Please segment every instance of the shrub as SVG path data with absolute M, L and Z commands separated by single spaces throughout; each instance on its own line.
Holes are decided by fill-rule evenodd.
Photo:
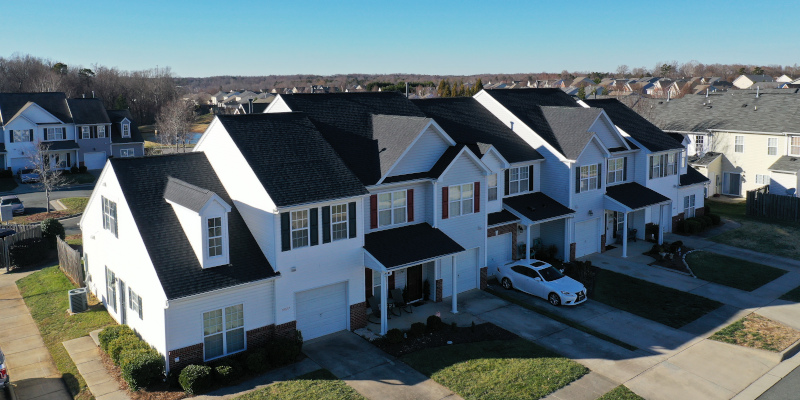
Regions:
M 107 353 L 114 363 L 119 366 L 121 365 L 121 355 L 123 351 L 138 349 L 150 349 L 149 345 L 134 335 L 122 335 L 109 343 Z
M 165 364 L 164 359 L 156 350 L 149 348 L 145 349 L 141 348 L 123 350 L 120 357 L 121 361 L 120 365 L 123 379 L 127 382 L 129 386 L 133 391 L 150 386 L 161 380 L 164 375 L 164 370 Z
M 409 334 L 414 337 L 418 337 L 423 336 L 426 330 L 426 326 L 424 323 L 420 322 L 416 322 L 411 325 L 410 329 Z
M 74 165 L 70 168 L 70 173 L 75 174 L 79 173 L 80 172 L 78 167 Z
M 683 245 L 682 241 L 679 240 L 672 243 L 669 247 L 669 252 L 671 253 L 675 253 L 680 249 L 681 249 Z
M 704 208 L 704 215 L 707 215 L 711 213 L 711 208 L 710 206 L 706 204 L 703 208 Z
M 389 343 L 398 344 L 396 343 L 401 343 L 404 339 L 404 335 L 402 331 L 396 328 L 392 329 L 390 329 L 386 334 L 386 338 Z
M 715 214 L 707 214 L 708 217 L 711 218 L 713 225 L 719 225 L 721 222 L 721 218 L 719 215 Z
M 270 368 L 270 362 L 268 358 L 268 354 L 266 349 L 261 348 L 253 351 L 248 355 L 246 359 L 246 363 L 247 369 L 253 372 L 258 373 L 266 371 Z
M 707 227 L 710 227 L 714 225 L 713 220 L 710 216 L 706 215 L 702 215 L 704 216 L 700 217 L 705 223 Z
M 694 217 L 689 219 L 690 221 L 694 221 L 698 223 L 700 227 L 700 228 L 698 232 L 700 232 L 704 231 L 707 227 L 706 221 L 701 218 L 697 217 Z
M 444 326 L 443 322 L 442 322 L 441 318 L 435 315 L 432 315 L 427 318 L 426 323 L 428 330 L 432 332 L 435 332 L 442 329 Z
M 217 379 L 215 379 L 219 381 L 224 385 L 228 385 L 232 383 L 241 377 L 243 373 L 241 365 L 237 362 L 233 360 L 228 359 L 220 362 L 215 365 L 213 370 Z
M 9 179 L 13 178 L 13 173 L 11 170 L 7 169 L 2 169 L 4 170 L 0 170 L 0 178 L 5 179 Z
M 98 337 L 100 344 L 101 349 L 108 354 L 108 347 L 111 342 L 121 336 L 126 335 L 135 335 L 134 331 L 130 327 L 126 325 L 114 325 L 104 328 L 100 333 L 99 331 Z
M 85 165 L 81 165 L 79 168 L 79 172 L 82 173 L 86 173 L 88 169 Z
M 685 220 L 679 220 L 677 224 L 677 231 L 680 233 L 687 233 L 686 230 L 686 225 Z
M 210 379 L 211 371 L 211 367 L 203 365 L 189 365 L 181 371 L 179 378 L 179 382 L 182 389 L 188 394 L 193 395 L 201 393 L 207 390 L 211 386 L 212 380 Z
M 689 234 L 690 235 L 696 234 L 702 231 L 702 226 L 700 222 L 694 219 L 690 219 L 685 222 L 685 233 Z
M 9 247 L 9 255 L 11 264 L 18 268 L 35 265 L 36 264 L 43 261 L 48 255 L 48 242 L 41 238 L 31 238 L 18 241 Z
M 42 234 L 43 238 L 47 239 L 50 244 L 55 245 L 55 237 L 58 236 L 63 240 L 65 237 L 65 230 L 62 224 L 57 220 L 53 218 L 48 218 L 43 220 L 41 224 Z

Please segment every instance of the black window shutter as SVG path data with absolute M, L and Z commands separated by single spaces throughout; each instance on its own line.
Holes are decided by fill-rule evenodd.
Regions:
M 357 235 L 357 229 L 356 206 L 356 202 L 350 202 L 348 205 L 349 232 L 349 238 L 355 238 Z
M 506 169 L 505 172 L 505 185 L 504 192 L 506 196 L 508 196 L 510 192 L 510 173 L 509 169 Z
M 291 249 L 291 241 L 290 218 L 290 213 L 281 213 L 281 251 L 287 251 Z
M 602 175 L 603 177 L 602 168 L 602 163 L 599 163 L 598 166 L 598 170 L 597 183 L 598 189 L 602 188 Z
M 534 166 L 532 165 L 531 164 L 528 168 L 529 181 L 529 185 L 528 190 L 532 192 L 534 189 L 534 183 L 533 176 Z
M 654 158 L 653 156 L 649 156 L 649 178 L 652 179 L 653 179 L 653 168 Z
M 627 181 L 627 157 L 624 157 L 623 160 L 623 181 Z
M 9 142 L 12 143 L 14 142 L 14 132 L 13 130 L 9 130 Z
M 322 209 L 322 239 L 323 243 L 327 243 L 331 242 L 331 229 L 330 225 L 331 221 L 330 206 L 323 206 Z
M 580 167 L 578 166 L 575 167 L 576 177 L 575 182 L 576 186 L 575 189 L 575 193 L 580 193 Z
M 47 133 L 47 128 L 42 128 L 43 136 L 45 139 L 46 140 L 50 140 L 50 139 Z
M 138 311 L 140 320 L 143 319 L 143 309 L 141 296 L 138 296 L 137 294 L 138 304 Z
M 314 246 L 319 244 L 319 240 L 318 217 L 318 208 L 312 208 L 309 213 L 309 217 L 310 221 L 309 220 L 310 234 L 310 245 Z
M 34 141 L 34 129 L 30 129 L 29 136 L 29 141 L 32 142 Z

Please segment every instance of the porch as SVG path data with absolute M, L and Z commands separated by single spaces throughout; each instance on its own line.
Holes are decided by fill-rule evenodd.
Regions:
M 627 183 L 608 187 L 604 198 L 605 218 L 606 227 L 603 236 L 607 238 L 601 245 L 606 246 L 610 233 L 617 237 L 613 242 L 621 242 L 621 258 L 628 257 L 629 235 L 636 234 L 635 239 L 644 239 L 646 224 L 651 223 L 658 225 L 658 243 L 662 245 L 666 222 L 671 224 L 671 205 L 672 201 L 668 198 L 653 190 L 636 183 Z
M 459 326 L 470 326 L 474 321 L 476 325 L 484 322 L 470 313 L 464 312 L 454 314 L 451 309 L 452 301 L 452 297 L 443 298 L 443 302 L 425 301 L 416 303 L 411 306 L 411 312 L 396 310 L 388 316 L 392 317 L 387 322 L 387 330 L 396 328 L 403 330 L 408 330 L 413 323 L 426 323 L 428 317 L 432 315 L 438 315 L 446 325 L 450 325 L 454 322 Z M 460 306 L 474 298 L 481 290 L 475 289 L 458 294 L 458 302 Z M 376 334 L 381 335 L 381 324 L 377 323 L 376 319 L 371 314 L 367 325 L 367 329 Z
M 570 244 L 569 240 L 570 221 L 575 215 L 575 211 L 565 206 L 541 192 L 537 192 L 503 199 L 504 210 L 508 211 L 518 218 L 518 239 L 514 246 L 514 259 L 525 258 L 535 258 L 537 253 L 549 251 L 550 248 L 555 247 L 556 251 L 552 256 L 564 260 L 570 260 Z

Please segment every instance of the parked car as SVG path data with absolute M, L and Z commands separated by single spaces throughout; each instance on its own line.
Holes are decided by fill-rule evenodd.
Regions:
M 5 196 L 0 197 L 0 205 L 12 205 L 12 212 L 15 214 L 24 214 L 25 210 L 24 204 L 22 202 L 16 195 L 11 195 Z
M 10 379 L 3 352 L 0 349 L 0 389 L 5 389 L 7 390 L 10 386 Z
M 547 299 L 553 306 L 566 305 L 575 305 L 586 301 L 586 289 L 581 283 L 565 275 L 560 271 L 548 263 L 537 260 L 528 259 L 515 261 L 496 268 L 502 287 L 509 290 L 515 288 L 523 292 Z
M 40 175 L 32 169 L 19 169 L 18 174 L 19 178 L 22 183 L 35 183 L 40 181 Z

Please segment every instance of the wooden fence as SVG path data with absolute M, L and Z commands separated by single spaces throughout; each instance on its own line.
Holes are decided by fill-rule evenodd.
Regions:
M 748 191 L 746 195 L 746 215 L 751 216 L 778 219 L 786 221 L 800 222 L 800 198 L 790 196 L 771 194 L 764 190 L 757 190 L 753 191 Z
M 22 240 L 42 237 L 41 224 L 29 224 L 25 225 L 17 224 L 2 224 L 0 228 L 15 230 L 16 233 L 1 239 L 3 241 L 0 245 L 0 268 L 5 267 L 7 272 L 11 269 L 11 265 L 9 253 L 9 248 L 15 243 Z
M 72 247 L 59 237 L 57 237 L 57 242 L 58 258 L 60 268 L 76 287 L 84 287 L 85 285 L 84 269 L 83 268 L 81 255 L 79 251 L 72 248 Z

